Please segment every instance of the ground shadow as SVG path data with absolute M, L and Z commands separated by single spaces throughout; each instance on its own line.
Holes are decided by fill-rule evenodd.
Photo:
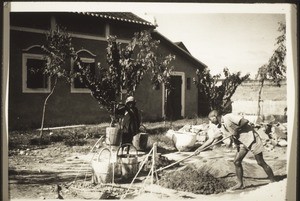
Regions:
M 285 175 L 274 175 L 274 178 L 276 182 L 279 181 L 280 181 L 287 178 L 287 174 L 283 174 Z M 247 179 L 263 180 L 268 180 L 268 178 L 261 178 L 247 177 L 243 177 Z
M 48 185 L 62 183 L 67 183 L 72 182 L 76 179 L 79 180 L 88 179 L 86 180 L 91 179 L 91 176 L 86 175 L 82 173 L 77 175 L 76 176 L 76 172 L 73 172 L 75 173 L 63 176 L 59 175 L 64 173 L 65 172 L 61 172 L 41 171 L 43 172 L 28 170 L 9 170 L 9 184 L 33 184 Z

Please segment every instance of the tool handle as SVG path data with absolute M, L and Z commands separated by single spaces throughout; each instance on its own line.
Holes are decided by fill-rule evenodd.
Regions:
M 163 170 L 175 165 L 189 158 L 190 158 L 195 155 L 195 154 L 198 150 L 200 148 L 196 149 L 193 153 L 188 156 L 177 161 L 162 168 L 156 170 L 155 172 Z M 202 150 L 200 151 L 203 151 L 223 141 L 226 139 L 231 137 L 233 135 L 230 135 L 226 137 L 206 147 Z
M 106 148 L 102 148 L 99 152 L 96 160 L 98 162 L 100 162 L 100 158 L 103 152 L 104 151 L 108 151 L 109 153 L 109 160 L 110 162 L 111 154 L 111 150 L 109 148 L 105 147 Z

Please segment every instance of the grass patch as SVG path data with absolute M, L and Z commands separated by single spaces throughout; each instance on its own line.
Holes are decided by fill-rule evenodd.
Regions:
M 106 127 L 109 126 L 109 123 L 100 123 L 102 124 L 79 126 L 81 127 L 71 127 L 48 130 L 43 131 L 43 143 L 39 145 L 38 143 L 39 139 L 40 131 L 36 130 L 16 131 L 11 131 L 9 134 L 9 149 L 11 150 L 31 148 L 38 148 L 39 146 L 52 145 L 50 144 L 62 143 L 68 146 L 93 146 L 97 139 L 106 134 L 105 133 Z M 146 127 L 145 132 L 149 134 L 149 139 L 148 145 L 152 147 L 153 143 L 156 142 L 158 143 L 158 148 L 164 151 L 169 151 L 175 149 L 173 142 L 164 135 L 170 129 L 177 130 L 187 124 L 192 125 L 199 124 L 207 122 L 207 118 L 195 118 L 193 119 L 183 119 L 171 122 L 170 121 L 154 122 L 146 122 L 142 124 Z

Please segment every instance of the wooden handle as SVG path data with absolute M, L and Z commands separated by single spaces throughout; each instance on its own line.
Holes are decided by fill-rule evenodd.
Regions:
M 103 152 L 103 151 L 107 150 L 109 153 L 109 161 L 111 157 L 111 150 L 109 148 L 105 147 L 106 148 L 102 148 L 99 153 L 97 158 L 97 162 L 101 161 L 100 160 L 100 157 Z
M 163 170 L 175 165 L 181 162 L 182 161 L 186 160 L 186 159 L 190 158 L 195 155 L 199 148 L 197 149 L 196 149 L 193 153 L 188 156 L 173 163 L 166 166 L 155 171 L 155 172 Z M 224 138 L 223 138 L 220 140 L 208 146 L 202 150 L 200 151 L 203 151 L 219 143 L 220 142 L 224 141 L 226 139 L 232 137 L 230 136 L 232 135 L 228 136 Z

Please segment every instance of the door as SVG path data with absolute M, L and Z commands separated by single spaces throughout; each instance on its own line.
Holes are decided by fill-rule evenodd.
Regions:
M 171 89 L 167 95 L 167 102 L 166 104 L 167 108 L 166 112 L 166 116 L 168 120 L 176 120 L 182 118 L 181 113 L 182 108 L 182 104 L 181 99 L 182 95 L 181 90 L 182 92 L 182 77 L 180 76 L 171 76 L 171 80 L 170 81 L 171 85 Z
M 203 117 L 203 116 L 207 116 L 210 111 L 208 100 L 204 92 L 201 92 L 199 89 L 198 91 L 198 116 Z

